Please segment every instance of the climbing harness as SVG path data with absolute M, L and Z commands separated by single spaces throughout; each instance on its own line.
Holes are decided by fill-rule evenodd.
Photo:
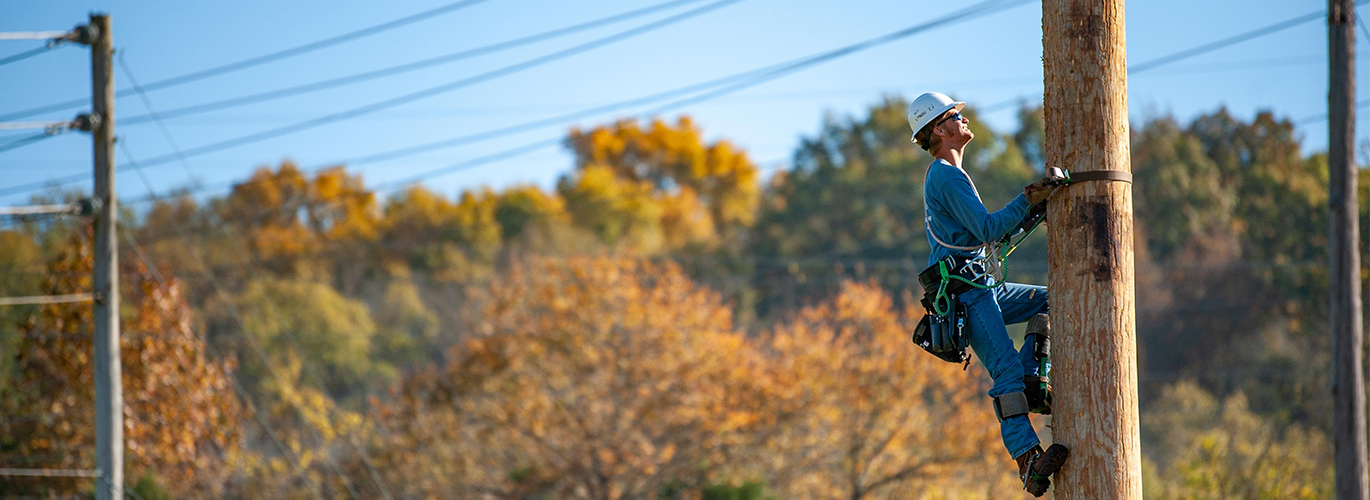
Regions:
M 919 281 L 925 291 L 921 303 L 928 314 L 918 323 L 913 335 L 913 342 L 944 361 L 969 365 L 970 356 L 964 331 L 966 312 L 956 299 L 960 294 L 973 289 L 993 290 L 1006 284 L 1007 259 L 1045 220 L 1046 200 L 1029 207 L 1028 216 L 1013 230 L 994 242 L 971 246 L 952 245 L 937 236 L 930 221 L 926 224 L 928 234 L 937 244 L 950 249 L 968 252 L 984 252 L 972 258 L 945 257 L 919 274 Z M 1050 395 L 1045 374 L 1050 365 L 1046 359 L 1049 348 L 1049 339 L 1045 332 L 1038 336 L 1040 344 L 1034 348 L 1034 354 L 1040 349 L 1042 355 L 1034 357 L 1042 364 L 1039 380 L 1024 380 L 1028 385 L 1026 398 L 1031 401 L 1030 408 L 1045 413 L 1050 412 Z M 1074 174 L 1053 166 L 1046 171 L 1051 184 L 1061 187 L 1080 182 L 1107 181 L 1132 182 L 1131 172 L 1121 171 L 1091 171 Z

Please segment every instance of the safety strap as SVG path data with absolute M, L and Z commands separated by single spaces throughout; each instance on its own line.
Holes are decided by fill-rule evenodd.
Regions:
M 1068 173 L 1068 184 L 1080 182 L 1097 181 L 1112 181 L 1123 182 L 1131 184 L 1133 181 L 1132 173 L 1127 171 L 1109 170 L 1097 170 L 1095 171 L 1073 172 Z
M 1024 392 L 1020 391 L 993 397 L 993 406 L 997 417 L 1001 421 L 1020 415 L 1025 415 L 1029 413 L 1030 409 L 1027 398 Z
M 976 251 L 989 246 L 983 243 L 979 245 L 968 247 L 952 245 L 940 240 L 932 229 L 931 218 L 927 216 L 925 224 L 928 234 L 932 237 L 935 242 L 944 247 L 956 250 L 967 251 Z M 927 209 L 925 203 L 925 212 Z

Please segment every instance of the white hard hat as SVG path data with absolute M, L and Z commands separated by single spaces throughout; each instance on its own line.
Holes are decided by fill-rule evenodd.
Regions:
M 964 108 L 965 103 L 954 101 L 946 95 L 938 92 L 928 92 L 919 96 L 909 105 L 907 119 L 915 135 L 925 126 L 947 111 L 953 108 L 958 111 Z

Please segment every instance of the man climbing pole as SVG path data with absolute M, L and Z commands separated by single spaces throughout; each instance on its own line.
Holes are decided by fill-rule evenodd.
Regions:
M 1069 449 L 1056 443 L 1044 451 L 1027 413 L 1051 413 L 1048 299 L 1047 287 L 1002 282 L 1002 260 L 1013 247 L 1004 247 L 1016 232 L 1033 230 L 1045 212 L 1045 202 L 1057 186 L 1057 180 L 1045 178 L 1029 185 L 1001 210 L 989 213 L 971 179 L 961 166 L 964 149 L 974 136 L 960 112 L 966 104 L 932 91 L 919 96 L 909 107 L 908 118 L 915 142 L 935 158 L 926 172 L 924 188 L 925 223 L 931 249 L 929 267 L 919 277 L 925 292 L 923 303 L 928 313 L 914 333 L 914 342 L 945 361 L 969 363 L 968 345 L 994 379 L 989 395 L 1000 424 L 1004 446 L 1015 460 L 1026 491 L 1039 498 L 1049 488 L 1051 476 L 1061 469 L 1069 455 Z M 1016 351 L 1004 325 L 1029 321 L 1022 351 Z

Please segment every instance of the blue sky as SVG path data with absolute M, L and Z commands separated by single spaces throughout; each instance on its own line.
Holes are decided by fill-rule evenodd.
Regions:
M 679 23 L 561 60 L 384 111 L 206 155 L 144 169 L 156 193 L 191 185 L 219 186 L 246 177 L 253 169 L 290 159 L 305 167 L 530 121 L 699 82 L 843 46 L 929 20 L 971 4 L 967 2 L 865 0 L 743 0 Z M 859 115 L 884 94 L 913 95 L 935 89 L 980 106 L 1018 97 L 1041 100 L 1041 4 L 1029 3 L 860 52 L 664 116 L 691 115 L 709 139 L 726 139 L 747 150 L 766 169 L 784 168 L 801 136 L 814 134 L 825 116 Z M 238 0 L 232 2 L 74 1 L 0 3 L 0 31 L 62 30 L 85 22 L 91 10 L 111 13 L 115 43 L 136 77 L 145 83 L 285 49 L 449 4 L 455 0 L 326 1 Z M 150 92 L 147 97 L 161 111 L 361 72 L 503 41 L 648 6 L 662 1 L 592 0 L 561 2 L 542 0 L 488 0 L 460 10 L 325 49 L 190 84 Z M 1326 27 L 1321 19 L 1129 78 L 1129 107 L 1134 125 L 1149 116 L 1172 114 L 1183 121 L 1223 106 L 1247 120 L 1261 109 L 1298 121 L 1326 113 Z M 166 120 L 171 140 L 183 150 L 310 119 L 501 68 L 709 3 L 700 1 L 661 13 L 565 37 L 396 76 L 260 104 Z M 1313 0 L 1134 0 L 1126 6 L 1128 61 L 1134 64 L 1325 8 L 1326 2 Z M 0 114 L 89 95 L 89 51 L 81 46 L 69 46 L 0 67 Z M 646 107 L 549 126 L 497 139 L 352 168 L 373 186 L 563 134 L 571 126 L 589 127 L 643 111 Z M 0 154 L 0 188 L 91 171 L 89 135 L 72 133 Z M 550 148 L 423 181 L 448 196 L 464 189 L 525 183 L 549 186 L 572 167 L 570 157 L 562 148 Z M 117 133 L 137 159 L 154 158 L 174 151 L 154 123 L 120 126 Z M 1326 150 L 1326 121 L 1299 126 L 1306 151 Z M 116 180 L 121 197 L 132 200 L 149 193 L 139 176 L 126 171 Z M 120 98 L 115 113 L 124 118 L 147 113 L 139 98 Z M 1011 108 L 983 117 L 997 130 L 1011 130 L 1016 124 Z M 0 41 L 0 58 L 40 46 L 38 41 Z M 16 120 L 61 120 L 76 114 L 70 110 Z M 0 204 L 23 203 L 28 194 L 0 195 Z M 31 133 L 0 132 L 0 143 Z M 121 71 L 115 77 L 121 89 L 130 82 Z

